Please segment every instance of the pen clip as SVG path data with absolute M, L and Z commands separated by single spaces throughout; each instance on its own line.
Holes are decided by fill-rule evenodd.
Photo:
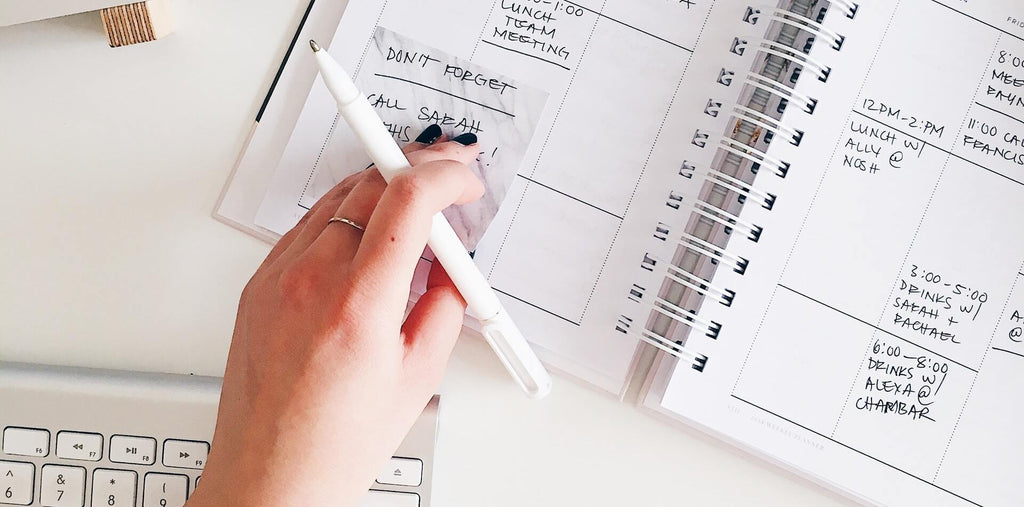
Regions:
M 550 376 L 504 308 L 502 307 L 494 317 L 486 320 L 481 320 L 482 327 L 481 332 L 485 339 L 497 353 L 500 360 L 526 394 L 533 399 L 541 399 L 550 393 L 552 382 Z

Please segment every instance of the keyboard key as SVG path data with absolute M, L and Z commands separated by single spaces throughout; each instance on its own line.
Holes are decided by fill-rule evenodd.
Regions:
M 423 465 L 422 461 L 417 459 L 399 458 L 391 458 L 377 478 L 377 482 L 381 484 L 408 486 L 418 486 L 422 483 Z
M 188 488 L 189 478 L 184 475 L 179 475 L 152 473 L 146 473 L 143 494 L 143 507 L 183 507 L 188 497 Z
M 0 461 L 0 504 L 29 505 L 33 502 L 34 484 L 34 465 L 27 463 Z
M 204 467 L 209 451 L 210 447 L 209 443 L 196 441 L 172 440 L 169 439 L 164 441 L 163 458 L 163 465 L 168 467 L 175 468 L 201 469 Z
M 85 498 L 85 488 L 86 470 L 81 467 L 54 465 L 44 465 L 41 470 L 41 491 L 40 495 L 41 505 L 48 507 L 83 507 Z
M 135 507 L 137 474 L 132 471 L 96 469 L 93 476 L 93 488 L 91 505 L 95 507 Z
M 145 465 L 151 465 L 155 463 L 157 441 L 155 439 L 146 437 L 126 436 L 117 435 L 111 437 L 109 456 L 110 461 L 118 463 Z
M 77 460 L 94 461 L 99 461 L 102 456 L 103 436 L 95 433 L 83 433 L 62 431 L 57 433 L 56 446 L 56 453 L 58 458 Z
M 46 457 L 49 453 L 49 432 L 46 430 L 15 427 L 8 427 L 4 429 L 3 438 L 3 452 L 10 455 L 15 455 L 35 457 Z
M 419 507 L 420 503 L 420 497 L 416 494 L 379 491 L 370 490 L 368 494 L 357 507 Z

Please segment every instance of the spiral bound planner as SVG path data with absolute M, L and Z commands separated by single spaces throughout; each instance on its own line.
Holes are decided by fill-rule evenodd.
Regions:
M 751 72 L 726 67 L 720 72 L 748 87 L 736 103 L 708 96 L 709 108 L 729 117 L 726 133 L 696 127 L 683 172 L 706 181 L 684 230 L 671 236 L 660 223 L 642 286 L 657 288 L 656 298 L 638 298 L 636 314 L 621 317 L 639 331 L 623 328 L 663 351 L 645 380 L 643 406 L 708 431 L 868 503 L 894 505 L 1019 505 L 1024 503 L 1021 416 L 1018 400 L 1024 391 L 1024 283 L 1024 235 L 1024 20 L 1019 3 L 901 0 L 834 4 L 844 15 L 817 20 L 815 2 L 796 2 L 784 9 L 749 7 L 746 22 L 775 22 L 766 39 L 738 40 L 729 50 L 762 52 Z
M 489 228 L 470 230 L 477 262 L 546 364 L 674 421 L 687 423 L 863 502 L 900 505 L 1008 505 L 1024 503 L 1024 435 L 1016 402 L 1024 389 L 1024 200 L 1024 11 L 1015 3 L 997 0 L 780 0 L 577 0 L 352 0 L 344 4 L 311 1 L 294 39 L 328 41 L 332 52 L 364 84 L 401 143 L 430 123 L 439 123 L 449 136 L 472 131 L 481 139 L 480 177 L 505 183 L 487 204 Z M 339 167 L 363 162 L 335 117 L 306 51 L 288 51 L 216 213 L 224 221 L 272 241 L 346 173 Z

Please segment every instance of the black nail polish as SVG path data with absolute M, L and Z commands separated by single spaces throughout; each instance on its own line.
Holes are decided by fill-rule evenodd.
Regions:
M 465 146 L 473 145 L 477 143 L 478 139 L 476 135 L 472 133 L 465 133 L 458 136 L 451 140 Z
M 432 144 L 443 134 L 441 128 L 436 124 L 432 124 L 423 131 L 415 140 L 415 142 L 423 144 Z

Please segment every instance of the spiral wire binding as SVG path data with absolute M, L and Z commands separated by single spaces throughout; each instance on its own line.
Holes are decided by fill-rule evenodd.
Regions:
M 784 177 L 789 169 L 789 164 L 767 154 L 767 153 L 731 137 L 720 136 L 718 139 L 720 144 L 719 149 L 721 149 L 746 159 L 760 166 L 768 164 L 772 166 L 780 177 Z
M 772 21 L 789 25 L 800 30 L 808 31 L 818 39 L 829 39 L 833 49 L 840 49 L 845 38 L 822 24 L 805 16 L 802 16 L 796 13 L 776 7 L 758 7 L 756 10 L 762 13 L 767 12 L 771 13 L 772 17 Z
M 759 54 L 755 65 L 760 71 L 748 71 L 741 82 L 753 92 L 745 104 L 734 103 L 726 106 L 735 121 L 729 135 L 713 136 L 697 131 L 693 144 L 717 150 L 711 167 L 703 173 L 704 189 L 693 206 L 685 232 L 673 236 L 674 256 L 668 259 L 652 253 L 645 254 L 641 267 L 663 278 L 661 289 L 651 302 L 644 299 L 645 290 L 635 284 L 628 297 L 647 311 L 647 321 L 638 323 L 628 316 L 620 316 L 616 330 L 640 340 L 672 356 L 689 362 L 694 370 L 704 372 L 709 356 L 685 347 L 689 332 L 696 331 L 717 340 L 723 325 L 699 316 L 700 305 L 707 300 L 730 307 L 737 296 L 735 291 L 711 283 L 718 266 L 725 266 L 743 276 L 750 262 L 747 258 L 731 253 L 724 244 L 737 232 L 756 243 L 764 230 L 761 226 L 739 217 L 741 208 L 750 201 L 771 211 L 777 199 L 775 194 L 757 188 L 753 183 L 761 169 L 766 168 L 783 179 L 791 168 L 789 163 L 768 154 L 770 142 L 776 138 L 799 146 L 804 133 L 783 123 L 781 118 L 787 107 L 793 105 L 811 115 L 819 102 L 784 82 L 785 76 L 794 85 L 805 69 L 825 83 L 832 69 L 807 53 L 819 39 L 838 52 L 846 38 L 821 23 L 828 8 L 834 8 L 853 19 L 859 6 L 851 0 L 793 0 L 787 9 L 770 6 L 748 7 L 744 20 L 754 25 L 762 20 L 769 24 L 765 34 L 778 27 L 775 39 L 758 39 L 751 43 L 737 38 L 731 50 L 738 55 L 749 49 Z M 667 242 L 671 234 L 669 225 L 660 222 L 655 229 L 655 238 Z M 672 191 L 666 205 L 680 210 L 682 197 Z M 685 161 L 679 175 L 693 178 L 695 166 Z
M 857 3 L 856 3 L 851 0 L 832 0 L 831 4 L 839 5 L 844 11 L 845 16 L 853 19 L 859 7 Z
M 747 259 L 729 252 L 715 245 L 688 233 L 683 232 L 679 244 L 714 259 L 720 263 L 725 263 L 732 267 L 734 271 L 740 274 L 744 274 L 749 263 Z
M 735 215 L 723 210 L 718 207 L 701 200 L 698 200 L 695 204 L 694 213 L 698 214 L 723 226 L 726 230 L 727 234 L 731 233 L 733 229 L 739 229 L 745 231 L 749 239 L 753 241 L 758 241 L 763 230 L 763 228 L 752 223 L 744 220 Z
M 723 305 L 730 307 L 735 297 L 735 293 L 729 289 L 720 288 L 712 284 L 708 281 L 688 271 L 681 269 L 669 262 L 665 275 L 667 279 L 686 287 L 705 298 L 711 298 Z
M 744 201 L 751 198 L 756 198 L 762 201 L 762 206 L 766 209 L 771 210 L 774 206 L 777 196 L 769 192 L 765 192 L 750 185 L 743 181 L 717 170 L 713 169 L 704 174 L 705 180 L 709 181 L 719 186 L 727 189 L 739 195 L 738 199 Z
M 776 95 L 789 102 L 800 103 L 803 110 L 809 114 L 812 114 L 817 104 L 817 100 L 798 92 L 794 89 L 776 81 L 770 80 L 759 74 L 748 72 L 745 83 L 768 93 Z
M 810 69 L 814 71 L 820 80 L 826 81 L 831 69 L 808 55 L 803 53 L 796 49 L 768 39 L 759 39 L 757 49 L 762 52 L 773 55 Z
M 790 127 L 763 113 L 738 104 L 733 104 L 733 111 L 738 119 L 737 122 L 749 122 L 771 131 L 776 135 L 785 134 L 790 138 L 789 142 L 795 145 L 799 146 L 804 134 L 803 132 Z

